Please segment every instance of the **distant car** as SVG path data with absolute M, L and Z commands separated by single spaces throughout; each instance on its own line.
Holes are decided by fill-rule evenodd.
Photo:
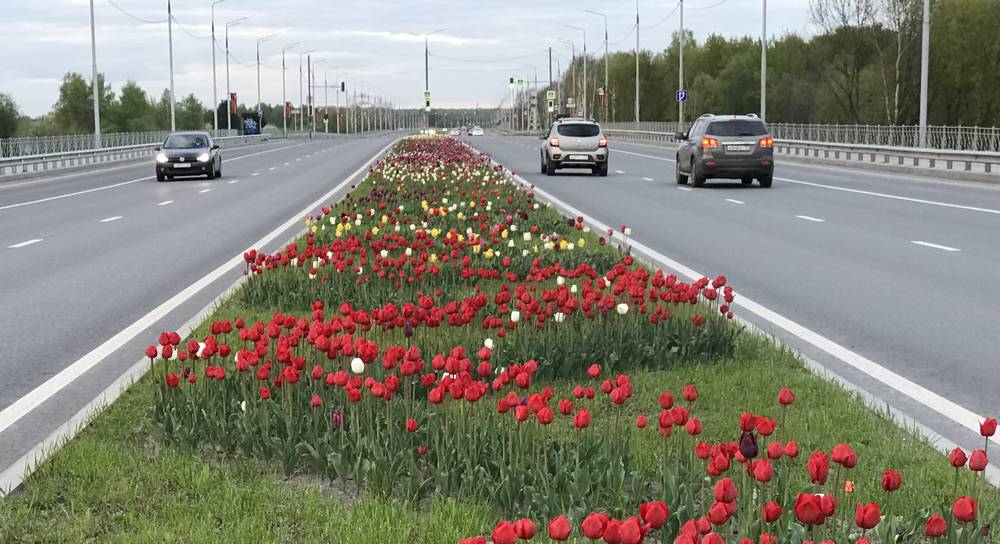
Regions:
M 751 185 L 755 178 L 763 189 L 771 187 L 773 178 L 773 151 L 774 141 L 764 123 L 755 115 L 718 115 L 706 114 L 698 118 L 687 133 L 677 132 L 674 138 L 680 143 L 676 153 L 676 182 L 685 186 L 690 179 L 694 186 L 701 186 L 710 178 L 740 179 L 743 185 Z
M 452 130 L 451 128 L 450 135 L 453 136 L 460 136 L 461 132 L 458 128 L 453 128 Z
M 213 179 L 222 175 L 222 158 L 218 146 L 207 132 L 172 132 L 161 146 L 156 147 L 155 164 L 156 181 L 172 180 L 176 176 L 197 176 L 204 175 L 209 179 Z
M 589 168 L 594 175 L 608 176 L 609 153 L 607 140 L 598 123 L 580 118 L 562 118 L 553 123 L 548 133 L 541 136 L 544 141 L 540 149 L 541 172 L 548 175 L 554 175 L 557 170 L 563 168 Z
M 477 126 L 474 126 L 469 134 L 471 136 L 482 136 L 484 135 L 484 131 L 481 127 Z

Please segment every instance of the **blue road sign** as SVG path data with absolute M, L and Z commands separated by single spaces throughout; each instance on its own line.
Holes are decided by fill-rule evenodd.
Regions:
M 688 91 L 685 89 L 681 89 L 676 91 L 676 101 L 679 102 L 686 102 L 688 99 Z

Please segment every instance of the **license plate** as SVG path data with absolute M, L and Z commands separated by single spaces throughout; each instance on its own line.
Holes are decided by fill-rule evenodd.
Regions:
M 190 168 L 192 164 L 188 163 L 177 163 L 173 165 L 176 168 Z
M 584 155 L 570 155 L 569 158 L 571 160 L 588 160 L 590 156 Z
M 726 147 L 727 151 L 740 152 L 747 152 L 752 150 L 751 145 L 730 145 Z

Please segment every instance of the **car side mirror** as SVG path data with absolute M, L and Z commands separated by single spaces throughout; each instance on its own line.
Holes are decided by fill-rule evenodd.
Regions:
M 675 140 L 680 141 L 684 141 L 688 139 L 688 137 L 687 133 L 683 132 L 677 132 L 674 134 Z
M 541 140 L 545 140 L 547 139 L 547 135 L 543 134 L 544 135 L 540 135 L 539 138 Z
M 220 148 L 219 144 L 213 144 L 211 148 L 212 150 L 216 150 L 220 149 Z

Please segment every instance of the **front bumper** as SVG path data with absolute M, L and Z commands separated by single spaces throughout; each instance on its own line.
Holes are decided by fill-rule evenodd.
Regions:
M 204 162 L 190 162 L 182 163 L 190 165 L 186 167 L 178 167 L 179 163 L 156 163 L 156 173 L 165 175 L 180 176 L 207 175 L 214 168 L 214 161 Z
M 550 156 L 553 162 L 559 167 L 590 167 L 605 163 L 608 159 L 609 154 L 606 148 L 601 148 L 595 151 L 565 151 L 554 147 L 550 152 Z
M 729 158 L 706 157 L 699 161 L 699 171 L 705 178 L 739 178 L 747 176 L 756 177 L 772 175 L 774 166 L 772 157 L 751 157 Z

